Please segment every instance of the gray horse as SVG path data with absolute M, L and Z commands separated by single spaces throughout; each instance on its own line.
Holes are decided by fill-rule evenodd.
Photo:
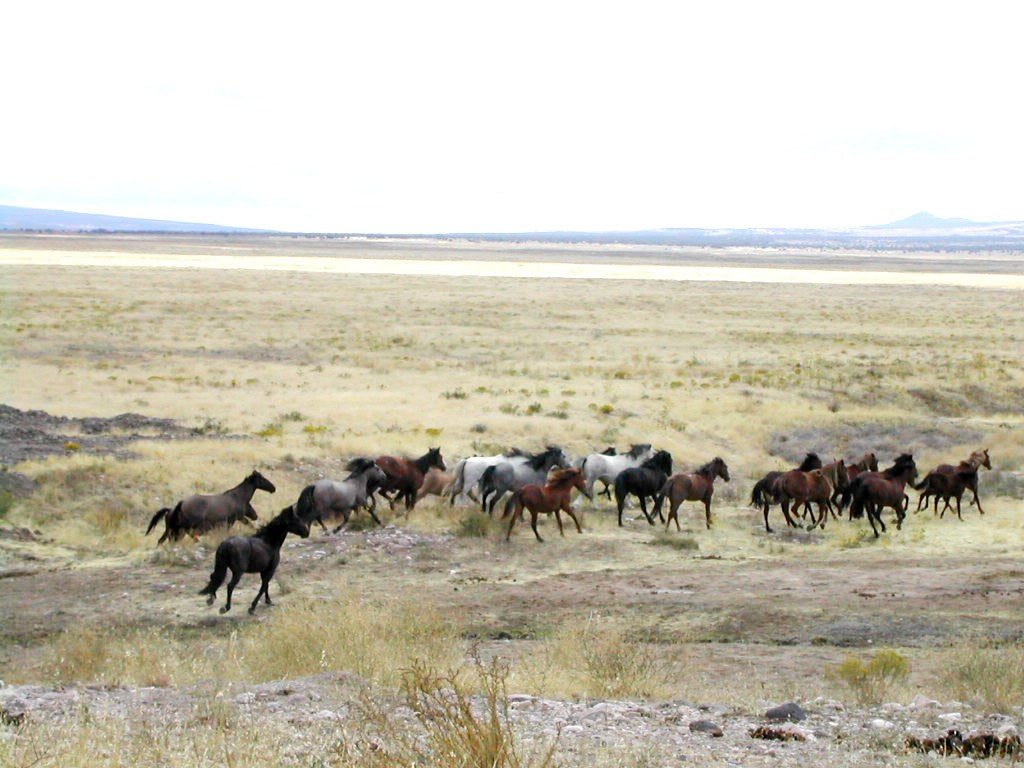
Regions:
M 508 460 L 519 460 L 526 461 L 528 457 L 520 449 L 512 448 L 504 453 L 490 456 L 477 456 L 469 457 L 459 460 L 453 468 L 454 480 L 448 492 L 451 506 L 455 504 L 457 496 L 464 494 L 474 501 L 479 501 L 474 491 L 478 484 L 481 476 L 487 468 Z
M 654 456 L 655 452 L 651 444 L 633 444 L 628 452 L 610 455 L 606 453 L 594 453 L 587 456 L 580 466 L 583 475 L 588 497 L 593 498 L 594 483 L 599 480 L 604 484 L 603 492 L 611 500 L 611 493 L 610 489 L 619 473 L 628 468 L 639 467 L 646 461 Z
M 369 458 L 359 457 L 349 462 L 345 467 L 351 474 L 344 480 L 339 482 L 324 478 L 304 488 L 293 507 L 299 518 L 307 523 L 318 522 L 326 533 L 324 518 L 342 516 L 342 522 L 333 530 L 335 534 L 348 524 L 351 513 L 359 507 L 366 507 L 375 522 L 382 525 L 374 510 L 373 491 L 387 479 L 386 474 Z
M 564 450 L 556 446 L 547 446 L 546 450 L 538 454 L 505 461 L 486 468 L 479 481 L 479 493 L 481 501 L 481 509 L 492 515 L 496 505 L 506 492 L 515 491 L 527 485 L 537 485 L 542 486 L 546 483 L 548 472 L 554 467 L 569 468 L 572 464 Z
M 152 518 L 146 531 L 147 536 L 163 517 L 166 529 L 158 541 L 158 545 L 169 539 L 177 541 L 185 531 L 194 537 L 220 525 L 229 526 L 241 518 L 256 520 L 257 516 L 250 502 L 256 490 L 263 490 L 273 494 L 276 490 L 275 485 L 255 470 L 235 487 L 221 494 L 211 495 L 193 495 L 179 502 L 173 509 L 163 507 Z

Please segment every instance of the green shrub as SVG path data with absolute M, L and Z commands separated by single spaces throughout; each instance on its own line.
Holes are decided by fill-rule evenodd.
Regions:
M 910 666 L 908 658 L 892 649 L 885 648 L 877 650 L 867 662 L 849 654 L 840 665 L 826 668 L 826 677 L 841 682 L 849 688 L 860 704 L 876 704 L 882 701 L 894 684 L 901 682 L 909 676 Z

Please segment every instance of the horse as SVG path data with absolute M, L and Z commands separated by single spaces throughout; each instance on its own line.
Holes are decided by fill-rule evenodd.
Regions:
M 377 458 L 376 463 L 384 472 L 387 477 L 380 489 L 381 495 L 388 500 L 392 510 L 397 500 L 404 499 L 407 515 L 414 509 L 416 502 L 416 494 L 423 482 L 424 476 L 432 466 L 443 470 L 447 469 L 439 448 L 429 448 L 427 453 L 415 460 L 385 455 Z M 397 492 L 394 498 L 387 496 L 388 491 Z
M 382 525 L 372 504 L 372 485 L 378 485 L 386 480 L 386 474 L 371 458 L 359 457 L 350 461 L 345 468 L 351 473 L 341 482 L 328 479 L 322 479 L 313 484 L 306 486 L 293 506 L 300 519 L 307 524 L 318 522 L 326 534 L 327 530 L 323 518 L 341 516 L 343 521 L 332 531 L 336 533 L 348 524 L 351 512 L 364 505 L 377 525 Z
M 878 472 L 878 464 L 876 455 L 872 452 L 866 452 L 858 459 L 845 462 L 848 481 L 846 486 L 841 489 L 837 487 L 833 495 L 832 503 L 835 503 L 840 513 L 850 501 L 849 483 L 860 474 L 867 471 Z
M 715 477 L 720 477 L 728 483 L 730 479 L 727 465 L 721 457 L 716 457 L 692 473 L 683 473 L 672 475 L 665 483 L 659 493 L 654 506 L 660 520 L 662 502 L 667 496 L 670 502 L 668 515 L 665 524 L 666 532 L 672 520 L 676 521 L 677 531 L 681 530 L 678 518 L 678 509 L 683 501 L 702 501 L 705 507 L 706 527 L 710 530 L 711 522 L 711 512 L 710 505 Z
M 521 517 L 524 508 L 530 512 L 532 529 L 539 543 L 544 542 L 537 529 L 538 515 L 542 513 L 549 514 L 554 513 L 558 526 L 560 535 L 564 537 L 564 530 L 560 514 L 563 510 L 571 517 L 576 526 L 578 532 L 582 533 L 581 525 L 573 510 L 571 500 L 571 492 L 574 487 L 587 496 L 586 486 L 581 470 L 577 468 L 565 468 L 552 471 L 547 483 L 543 486 L 532 484 L 524 486 L 511 494 L 506 504 L 502 518 L 511 516 L 505 540 L 510 541 L 510 536 L 517 519 Z
M 631 493 L 639 498 L 641 510 L 650 525 L 654 525 L 653 517 L 647 513 L 646 498 L 651 497 L 654 503 L 672 471 L 672 457 L 668 451 L 659 450 L 639 467 L 628 468 L 619 473 L 614 482 L 619 527 L 623 526 L 622 515 L 626 499 Z
M 896 460 L 893 466 L 881 472 L 863 472 L 851 481 L 850 488 L 852 500 L 850 510 L 851 519 L 860 516 L 866 512 L 876 538 L 880 535 L 875 524 L 876 520 L 884 533 L 886 528 L 881 518 L 881 510 L 890 506 L 897 514 L 897 529 L 901 528 L 909 501 L 904 491 L 905 485 L 913 482 L 917 474 L 916 465 L 911 454 L 902 454 Z
M 454 505 L 457 496 L 464 494 L 470 497 L 474 502 L 479 500 L 474 490 L 478 484 L 481 476 L 487 467 L 509 460 L 514 460 L 524 456 L 523 452 L 516 448 L 512 448 L 504 453 L 491 456 L 476 456 L 463 459 L 456 463 L 453 472 L 455 479 L 449 492 L 450 505 Z
M 823 528 L 828 514 L 832 509 L 830 502 L 835 487 L 822 467 L 808 472 L 792 470 L 779 476 L 773 485 L 773 496 L 781 505 L 784 516 L 789 519 L 789 502 L 794 501 L 793 509 L 794 513 L 803 504 L 805 517 L 811 510 L 811 523 L 808 527 L 809 531 L 819 525 Z M 817 502 L 820 518 L 816 520 L 809 505 Z M 765 518 L 767 529 L 767 512 Z
M 588 497 L 593 497 L 593 488 L 596 481 L 600 480 L 604 486 L 603 493 L 611 500 L 611 486 L 619 473 L 625 469 L 642 465 L 644 461 L 652 457 L 655 452 L 650 444 L 633 444 L 629 451 L 622 453 L 615 453 L 612 447 L 601 453 L 593 453 L 584 458 L 580 467 L 583 472 L 588 491 Z M 610 455 L 607 450 L 613 451 Z
M 925 490 L 919 498 L 918 511 L 927 505 L 928 496 L 935 496 L 935 511 L 938 511 L 937 507 L 939 496 L 943 498 L 945 502 L 943 513 L 950 508 L 949 499 L 955 496 L 957 503 L 957 513 L 960 520 L 960 499 L 964 491 L 969 488 L 973 495 L 972 503 L 977 506 L 980 514 L 984 514 L 978 495 L 978 469 L 982 467 L 991 470 L 991 464 L 987 449 L 979 449 L 955 467 L 948 464 L 940 465 L 926 475 L 920 484 L 914 486 L 917 491 Z M 958 496 L 954 491 L 962 483 Z
M 288 532 L 304 538 L 309 536 L 309 525 L 301 520 L 292 505 L 283 509 L 278 515 L 251 536 L 233 536 L 222 541 L 216 549 L 215 564 L 208 583 L 198 594 L 208 596 L 206 605 L 212 605 L 216 598 L 216 592 L 223 583 L 228 569 L 233 573 L 227 587 L 226 604 L 220 610 L 221 615 L 230 611 L 232 594 L 243 573 L 261 573 L 261 587 L 249 608 L 249 614 L 253 614 L 262 595 L 267 605 L 273 605 L 269 596 L 269 582 L 275 572 L 280 560 L 280 550 Z
M 778 503 L 772 496 L 772 487 L 775 482 L 784 472 L 780 471 L 770 471 L 753 486 L 750 505 L 759 508 L 763 508 L 764 512 L 766 531 L 772 532 L 767 519 L 769 508 L 772 503 Z M 808 452 L 801 463 L 796 469 L 803 472 L 808 472 L 822 467 L 822 462 L 816 453 Z M 788 525 L 796 527 L 794 522 L 786 513 L 786 520 Z
M 454 472 L 449 472 L 436 467 L 431 467 L 425 475 L 423 482 L 416 494 L 417 503 L 428 495 L 436 495 L 442 497 L 449 493 L 450 489 L 455 481 L 455 476 Z
M 162 517 L 166 528 L 156 544 L 161 544 L 169 538 L 177 541 L 185 531 L 197 539 L 197 533 L 203 533 L 219 525 L 230 527 L 237 519 L 257 520 L 257 515 L 250 502 L 256 490 L 263 490 L 274 494 L 276 486 L 255 469 L 238 485 L 221 494 L 211 495 L 194 495 L 179 501 L 173 509 L 163 508 L 154 514 L 146 531 L 147 536 Z
M 492 515 L 497 502 L 508 492 L 517 490 L 527 485 L 540 485 L 545 482 L 549 471 L 554 467 L 569 468 L 571 463 L 564 450 L 556 446 L 547 446 L 544 452 L 528 457 L 523 461 L 507 461 L 487 467 L 481 476 L 479 483 L 479 490 L 482 510 Z

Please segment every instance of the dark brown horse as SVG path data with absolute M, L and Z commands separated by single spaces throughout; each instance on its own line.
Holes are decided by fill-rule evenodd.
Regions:
M 935 496 L 934 512 L 938 512 L 938 502 L 941 497 L 945 503 L 940 518 L 950 506 L 950 499 L 955 497 L 957 504 L 957 517 L 962 520 L 960 512 L 960 501 L 965 490 L 970 489 L 973 495 L 973 503 L 977 506 L 980 514 L 984 514 L 978 495 L 978 468 L 992 469 L 987 449 L 981 449 L 974 452 L 965 460 L 955 467 L 948 464 L 940 465 L 926 475 L 920 484 L 914 485 L 915 489 L 923 492 L 919 498 L 918 511 L 927 506 L 928 496 Z
M 710 506 L 716 476 L 729 483 L 730 478 L 727 465 L 719 456 L 715 458 L 692 473 L 681 473 L 670 476 L 659 493 L 655 505 L 655 510 L 661 518 L 661 506 L 665 497 L 669 498 L 669 510 L 665 525 L 667 531 L 673 518 L 677 527 L 677 531 L 681 530 L 678 518 L 678 509 L 683 501 L 699 501 L 704 504 L 705 510 L 706 528 L 711 529 L 711 510 Z
M 583 530 L 572 508 L 571 499 L 571 492 L 574 487 L 588 497 L 583 473 L 577 468 L 553 469 L 545 486 L 527 485 L 513 493 L 506 504 L 502 518 L 511 516 L 506 537 L 507 542 L 517 519 L 522 516 L 524 507 L 530 512 L 532 529 L 538 541 L 543 541 L 537 529 L 538 515 L 542 513 L 550 514 L 554 513 L 558 526 L 560 535 L 565 536 L 560 514 L 564 510 L 573 520 L 580 534 Z
M 754 486 L 752 490 L 751 505 L 758 508 L 763 508 L 766 531 L 773 532 L 768 523 L 768 512 L 772 503 L 779 503 L 773 498 L 772 489 L 775 482 L 784 472 L 780 471 L 772 471 L 763 476 Z M 796 469 L 803 472 L 808 472 L 822 467 L 822 462 L 816 453 L 810 452 Z M 789 517 L 788 510 L 785 516 L 788 525 L 796 528 L 796 523 Z
M 387 455 L 378 457 L 376 463 L 388 477 L 378 490 L 389 502 L 393 510 L 395 501 L 404 499 L 407 514 L 413 510 L 417 500 L 416 495 L 422 485 L 426 473 L 434 466 L 444 471 L 447 469 L 439 448 L 429 448 L 427 453 L 415 460 Z M 389 496 L 388 492 L 395 492 L 394 497 Z
M 306 538 L 309 534 L 308 524 L 301 520 L 291 504 L 252 536 L 235 536 L 227 538 L 218 545 L 215 556 L 215 565 L 207 585 L 198 593 L 207 595 L 207 605 L 212 605 L 216 597 L 216 592 L 225 580 L 227 570 L 231 569 L 232 577 L 228 584 L 226 604 L 219 610 L 222 614 L 230 611 L 233 592 L 243 573 L 261 573 L 261 586 L 249 609 L 249 613 L 253 614 L 260 598 L 264 597 L 267 605 L 272 605 L 269 595 L 269 582 L 275 572 L 280 560 L 280 550 L 288 532 Z
M 903 454 L 897 458 L 893 466 L 881 472 L 863 472 L 851 482 L 850 489 L 852 498 L 850 510 L 851 518 L 859 517 L 866 512 L 876 538 L 879 534 L 876 521 L 883 531 L 887 530 L 881 518 L 881 511 L 887 507 L 895 510 L 897 518 L 897 529 L 900 529 L 909 503 L 904 489 L 907 483 L 912 483 L 917 474 L 916 465 L 911 454 Z
M 850 502 L 849 483 L 860 474 L 867 471 L 878 472 L 877 456 L 872 452 L 866 452 L 859 459 L 845 462 L 848 482 L 843 488 L 836 488 L 832 501 L 835 503 L 840 513 Z
M 276 490 L 275 485 L 255 470 L 238 485 L 222 494 L 212 495 L 194 495 L 178 502 L 174 508 L 161 508 L 152 518 L 146 531 L 147 536 L 162 517 L 165 522 L 165 530 L 158 541 L 158 545 L 168 539 L 177 540 L 186 532 L 196 538 L 200 534 L 220 525 L 229 526 L 237 520 L 244 518 L 255 520 L 257 516 L 250 502 L 256 490 L 263 490 L 273 494 Z

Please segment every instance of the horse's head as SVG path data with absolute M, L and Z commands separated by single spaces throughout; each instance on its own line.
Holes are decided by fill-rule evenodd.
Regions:
M 987 449 L 988 448 L 973 452 L 969 460 L 975 467 L 980 466 L 991 471 L 992 467 Z
M 667 451 L 662 449 L 657 451 L 654 455 L 642 464 L 642 468 L 663 472 L 667 475 L 672 473 L 672 455 Z
M 447 467 L 443 458 L 440 447 L 430 448 L 427 455 L 429 458 L 429 466 L 438 468 L 444 472 L 447 468 Z
M 728 468 L 724 460 L 719 457 L 715 457 L 714 462 L 716 474 L 726 482 L 730 482 L 730 478 Z
M 878 472 L 878 463 L 877 458 L 874 452 L 867 452 L 862 459 L 868 471 Z
M 838 487 L 845 488 L 849 483 L 849 477 L 846 465 L 844 460 L 841 459 L 836 462 L 836 483 Z
M 601 455 L 610 456 L 617 455 L 617 451 L 614 446 L 610 446 L 601 451 Z
M 266 478 L 258 471 L 254 470 L 246 479 L 246 481 L 252 483 L 256 489 L 266 491 L 270 493 L 276 492 L 276 488 L 273 483 Z
M 635 460 L 643 461 L 652 456 L 655 452 L 651 444 L 633 444 L 628 452 L 628 454 Z
M 798 468 L 801 471 L 808 472 L 816 468 L 820 468 L 822 464 L 820 457 L 814 452 L 808 452 L 803 461 Z
M 290 533 L 300 536 L 302 538 L 307 538 L 310 532 L 308 524 L 300 518 L 295 509 L 293 504 L 282 510 L 281 515 L 285 523 L 286 530 Z
M 350 473 L 350 476 L 361 474 L 365 472 L 372 467 L 376 466 L 374 460 L 368 457 L 357 457 L 352 459 L 345 465 L 345 469 Z

